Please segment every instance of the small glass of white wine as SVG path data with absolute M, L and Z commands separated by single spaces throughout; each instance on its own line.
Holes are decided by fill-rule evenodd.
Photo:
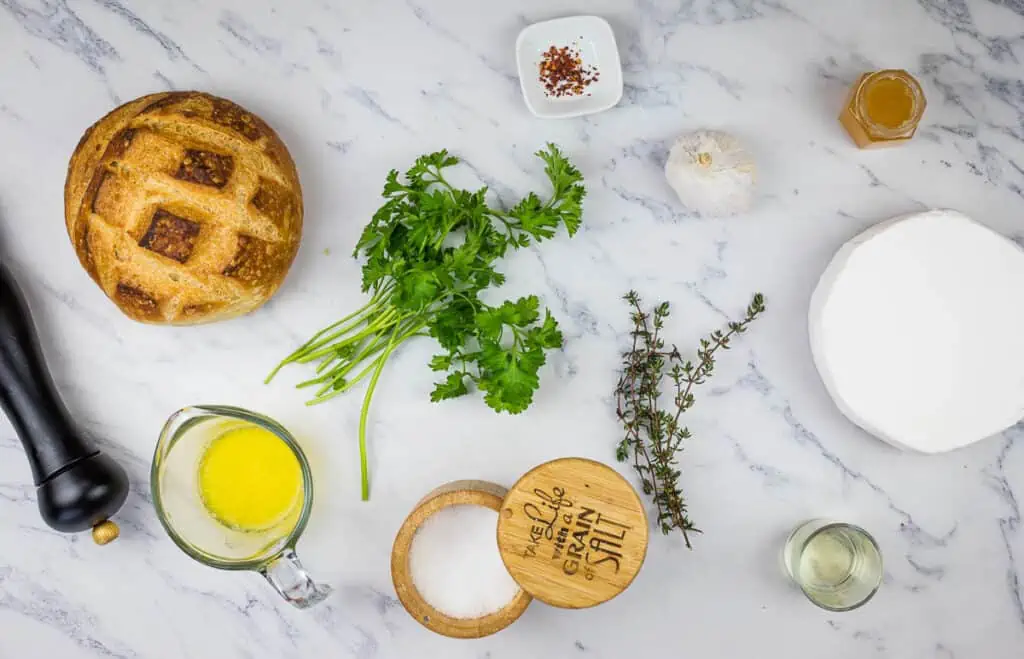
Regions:
M 790 535 L 783 550 L 783 563 L 788 574 L 814 604 L 829 611 L 847 611 L 860 607 L 872 598 L 881 584 L 883 573 L 881 552 L 874 538 L 865 530 L 855 525 L 826 519 L 813 519 L 798 526 Z

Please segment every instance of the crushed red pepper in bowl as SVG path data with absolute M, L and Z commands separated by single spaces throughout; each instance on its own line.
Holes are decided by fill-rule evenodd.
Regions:
M 600 73 L 596 67 L 584 64 L 579 50 L 575 45 L 559 47 L 552 44 L 543 54 L 539 67 L 539 80 L 543 87 L 547 96 L 556 98 L 580 96 L 584 94 L 589 86 L 599 80 Z

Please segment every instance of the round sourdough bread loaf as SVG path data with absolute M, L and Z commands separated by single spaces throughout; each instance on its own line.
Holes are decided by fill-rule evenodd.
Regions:
M 65 210 L 67 230 L 80 261 L 92 278 L 126 315 L 138 321 L 161 324 L 195 324 L 227 319 L 252 311 L 267 301 L 281 284 L 297 252 L 301 236 L 303 209 L 300 185 L 295 165 L 282 141 L 263 120 L 230 101 L 199 92 L 174 92 L 149 95 L 118 107 L 87 130 L 71 158 L 65 186 Z

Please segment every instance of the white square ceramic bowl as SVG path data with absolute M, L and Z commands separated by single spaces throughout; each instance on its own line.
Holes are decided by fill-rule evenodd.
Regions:
M 530 25 L 521 32 L 516 43 L 517 66 L 524 98 L 528 107 L 536 116 L 546 118 L 562 118 L 579 116 L 603 111 L 617 104 L 621 98 L 623 90 L 622 70 L 614 34 L 608 22 L 598 16 L 573 16 Z M 551 46 L 561 47 L 572 46 L 578 49 L 585 66 L 595 67 L 599 74 L 598 80 L 590 85 L 582 95 L 567 97 L 554 97 L 547 94 L 539 78 L 539 68 L 542 56 Z

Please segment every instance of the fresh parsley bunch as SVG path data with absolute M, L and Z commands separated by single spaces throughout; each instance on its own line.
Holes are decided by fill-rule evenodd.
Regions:
M 540 311 L 538 298 L 532 295 L 491 307 L 480 299 L 481 292 L 506 280 L 495 264 L 511 249 L 517 249 L 552 238 L 563 225 L 570 237 L 580 228 L 584 190 L 581 174 L 552 143 L 538 153 L 554 191 L 546 202 L 532 192 L 507 211 L 487 205 L 487 187 L 474 192 L 455 188 L 444 178 L 444 170 L 460 162 L 444 150 L 420 157 L 402 177 L 395 169 L 389 173 L 383 191 L 384 203 L 366 226 L 353 254 L 364 259 L 361 288 L 372 296 L 366 305 L 321 331 L 281 362 L 266 381 L 287 363 L 316 363 L 316 376 L 297 385 L 316 389 L 310 404 L 317 404 L 347 391 L 366 377 L 370 377 L 362 408 L 359 432 L 363 500 L 369 495 L 366 455 L 367 414 L 378 378 L 389 357 L 405 341 L 416 336 L 433 336 L 444 350 L 430 361 L 430 368 L 448 375 L 436 384 L 430 398 L 435 401 L 463 396 L 474 386 L 484 393 L 485 402 L 496 411 L 516 414 L 528 408 L 539 385 L 538 372 L 546 360 L 545 351 L 561 347 L 564 339 L 549 310 Z

